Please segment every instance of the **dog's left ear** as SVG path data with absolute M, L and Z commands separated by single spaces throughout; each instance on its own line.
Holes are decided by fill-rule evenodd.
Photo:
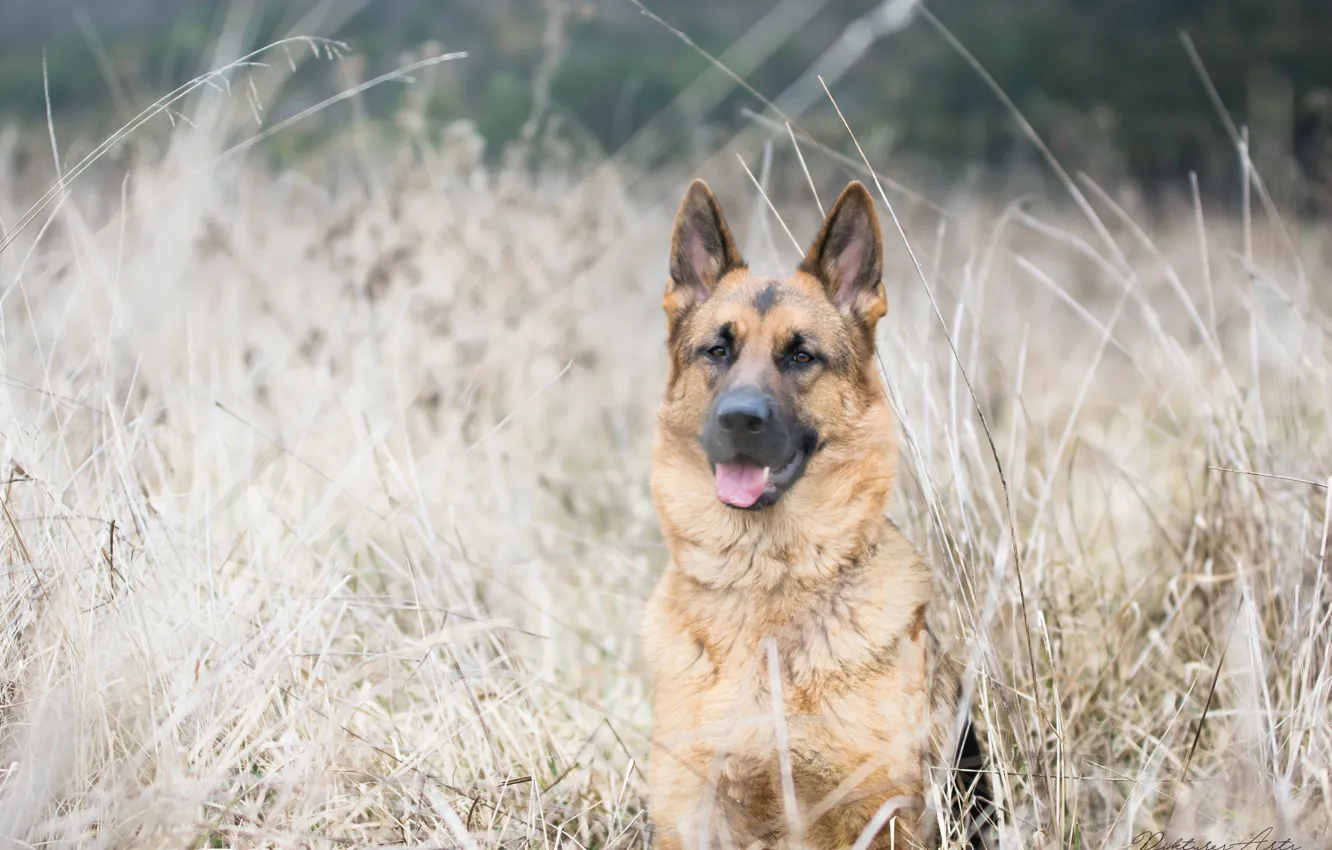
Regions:
M 882 241 L 877 215 L 872 198 L 862 183 L 854 181 L 848 185 L 837 199 L 799 268 L 821 281 L 830 300 L 841 309 L 855 316 L 871 329 L 888 310 L 882 279 Z
M 731 235 L 718 202 L 706 183 L 696 178 L 690 185 L 677 214 L 671 246 L 670 267 L 670 282 L 662 304 L 672 323 L 690 307 L 707 299 L 725 275 L 746 265 Z

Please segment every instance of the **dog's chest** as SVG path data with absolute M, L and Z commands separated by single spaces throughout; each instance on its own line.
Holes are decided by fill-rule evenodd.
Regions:
M 924 677 L 926 662 L 923 640 L 911 634 L 912 608 L 860 588 L 847 588 L 839 592 L 765 610 L 749 601 L 719 599 L 706 635 L 712 652 L 705 651 L 698 684 L 700 688 L 696 729 L 714 749 L 748 765 L 770 765 L 784 742 L 797 769 L 832 775 L 844 772 L 863 753 L 899 742 L 917 728 L 925 710 Z

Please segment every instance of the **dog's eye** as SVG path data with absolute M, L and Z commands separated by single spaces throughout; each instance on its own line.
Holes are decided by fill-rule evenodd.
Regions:
M 816 358 L 809 352 L 803 349 L 795 352 L 792 356 L 792 362 L 799 365 L 805 365 L 811 363 Z
M 709 349 L 707 355 L 714 360 L 723 360 L 727 357 L 728 351 L 726 347 L 721 345 L 717 345 Z

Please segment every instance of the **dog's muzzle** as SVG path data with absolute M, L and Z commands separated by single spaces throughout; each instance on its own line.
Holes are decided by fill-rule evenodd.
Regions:
M 772 395 L 754 387 L 737 387 L 725 391 L 716 398 L 703 429 L 701 442 L 714 469 L 718 499 L 736 508 L 762 507 L 773 503 L 803 472 L 808 456 L 809 437 L 788 418 L 779 414 L 777 402 Z

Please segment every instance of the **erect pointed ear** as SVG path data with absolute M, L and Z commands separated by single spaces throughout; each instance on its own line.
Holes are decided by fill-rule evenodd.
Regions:
M 882 241 L 877 215 L 872 198 L 862 183 L 853 180 L 844 190 L 833 205 L 821 229 L 800 266 L 800 270 L 816 277 L 822 282 L 830 300 L 841 309 L 856 316 L 871 329 L 886 312 L 887 304 L 882 281 Z
M 746 266 L 733 240 L 717 200 L 703 180 L 695 179 L 688 188 L 677 215 L 671 244 L 670 281 L 662 304 L 672 322 L 690 307 L 705 300 L 712 292 L 722 277 L 731 271 Z

